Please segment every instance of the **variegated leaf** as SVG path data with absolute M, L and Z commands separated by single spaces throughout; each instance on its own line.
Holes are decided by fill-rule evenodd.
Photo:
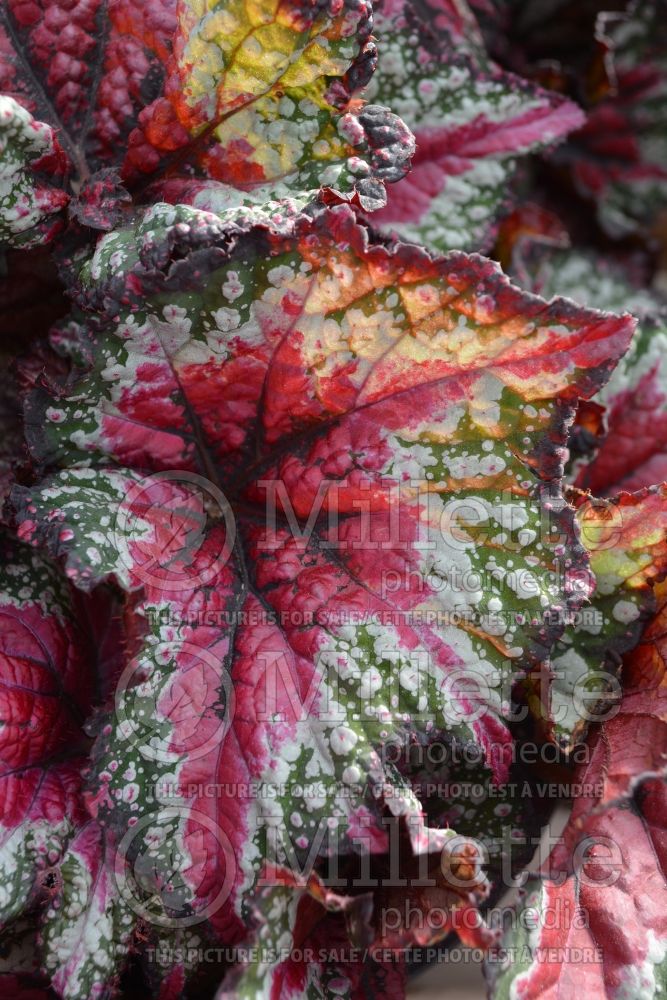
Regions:
M 137 3 L 94 0 L 71 5 L 60 0 L 40 0 L 35 5 L 9 0 L 0 11 L 0 46 L 5 53 L 0 86 L 46 123 L 38 126 L 47 137 L 55 126 L 68 157 L 73 190 L 72 216 L 96 229 L 111 229 L 129 198 L 116 173 L 134 190 L 166 175 L 211 178 L 247 192 L 250 203 L 293 194 L 305 205 L 324 187 L 327 199 L 354 199 L 368 211 L 385 204 L 384 184 L 404 176 L 414 149 L 414 138 L 400 120 L 386 108 L 351 99 L 352 90 L 364 84 L 375 67 L 375 46 L 370 39 L 371 9 L 368 0 L 348 0 L 341 4 L 229 0 L 211 6 L 196 0 L 141 0 Z M 66 194 L 39 189 L 33 197 L 32 214 L 67 201 Z M 13 187 L 12 196 L 25 216 L 26 193 Z
M 433 10 L 408 0 L 387 4 L 376 17 L 380 56 L 378 68 L 367 90 L 371 98 L 388 102 L 416 135 L 417 149 L 410 174 L 387 192 L 388 204 L 372 220 L 386 232 L 442 251 L 454 248 L 484 250 L 491 245 L 501 215 L 511 203 L 510 183 L 518 157 L 550 146 L 583 123 L 583 116 L 575 104 L 491 65 L 473 49 L 460 44 L 460 18 L 453 15 L 449 1 L 435 4 Z M 438 10 L 437 20 L 453 26 L 451 34 L 447 29 L 434 30 L 430 15 Z
M 614 86 L 610 95 L 591 109 L 585 125 L 559 153 L 559 159 L 571 168 L 574 181 L 580 191 L 595 201 L 599 223 L 611 237 L 623 237 L 636 233 L 649 234 L 664 215 L 667 198 L 665 158 L 667 154 L 667 132 L 665 128 L 665 110 L 667 106 L 667 81 L 665 9 L 663 0 L 631 3 L 622 14 L 599 14 L 598 35 L 610 41 L 614 72 Z
M 35 121 L 29 112 L 12 98 L 0 95 L 0 244 L 25 247 L 49 242 L 63 227 L 62 211 L 69 200 L 69 194 L 52 183 L 45 183 L 44 179 L 59 181 L 58 174 L 62 177 L 65 159 L 53 129 L 43 122 Z
M 44 967 L 58 995 L 64 1000 L 112 996 L 117 988 L 120 967 L 127 954 L 127 948 L 136 916 L 123 902 L 117 891 L 114 875 L 114 860 L 106 843 L 104 831 L 94 822 L 88 821 L 71 841 L 59 866 L 61 885 L 44 914 L 42 930 Z
M 304 192 L 315 192 L 322 186 L 343 197 L 356 196 L 364 209 L 372 210 L 385 203 L 384 182 L 398 180 L 407 171 L 415 140 L 399 119 L 384 108 L 350 101 L 350 89 L 365 84 L 375 65 L 375 48 L 370 40 L 371 10 L 366 0 L 347 0 L 343 4 L 249 3 L 245 0 L 205 5 L 197 0 L 181 7 L 173 54 L 168 64 L 164 95 L 144 111 L 130 141 L 128 168 L 140 172 L 153 172 L 167 154 L 178 163 L 184 159 L 200 163 L 207 176 L 240 190 L 259 191 L 263 200 Z
M 665 612 L 667 592 L 663 583 L 658 590 L 659 609 L 637 649 L 626 657 L 623 670 L 624 695 L 618 713 L 598 728 L 592 740 L 590 761 L 576 777 L 589 791 L 575 801 L 571 816 L 559 843 L 545 862 L 539 881 L 527 885 L 521 915 L 505 935 L 504 949 L 488 967 L 492 998 L 548 998 L 584 987 L 591 996 L 619 1000 L 631 997 L 658 998 L 664 990 L 667 972 L 666 870 L 667 788 L 665 781 L 666 743 Z
M 38 0 L 34 3 L 6 0 L 0 9 L 0 44 L 3 56 L 0 72 L 0 90 L 11 94 L 38 117 L 59 129 L 59 137 L 75 173 L 82 181 L 101 167 L 117 164 L 125 151 L 128 135 L 143 107 L 159 92 L 163 77 L 163 65 L 168 55 L 176 25 L 174 0 L 118 0 L 112 4 L 102 0 L 70 3 L 62 0 Z
M 636 645 L 646 623 L 655 613 L 654 585 L 667 574 L 667 489 L 664 485 L 633 494 L 623 493 L 612 501 L 584 499 L 578 511 L 580 536 L 590 555 L 590 565 L 596 579 L 596 588 L 589 605 L 581 609 L 576 623 L 566 629 L 556 644 L 550 658 L 549 704 L 545 715 L 554 735 L 566 748 L 582 738 L 589 722 L 608 714 L 609 676 L 617 674 L 621 655 Z
M 667 477 L 667 376 L 663 360 L 667 343 L 664 302 L 658 292 L 640 286 L 641 270 L 632 258 L 616 261 L 591 252 L 554 250 L 528 239 L 515 245 L 511 267 L 521 282 L 545 297 L 561 293 L 583 304 L 610 309 L 626 308 L 640 318 L 640 323 L 630 347 L 607 383 L 596 395 L 595 400 L 605 405 L 606 433 L 595 444 L 597 453 L 590 459 L 577 462 L 571 475 L 576 485 L 599 496 L 612 496 L 620 490 L 636 490 L 662 483 Z
M 252 227 L 187 207 L 151 208 L 134 229 L 104 237 L 82 276 L 78 310 L 67 334 L 77 357 L 89 356 L 92 368 L 50 401 L 37 393 L 28 409 L 34 455 L 62 467 L 39 486 L 15 491 L 23 537 L 65 557 L 68 575 L 82 588 L 110 575 L 136 595 L 127 674 L 111 717 L 100 729 L 90 783 L 91 806 L 134 873 L 134 852 L 144 874 L 129 887 L 154 900 L 153 920 L 209 919 L 226 941 L 243 934 L 265 859 L 307 870 L 315 858 L 356 850 L 371 856 L 388 850 L 387 821 L 404 823 L 416 854 L 447 851 L 455 831 L 426 827 L 419 798 L 381 751 L 387 741 L 430 740 L 445 730 L 479 744 L 493 774 L 505 776 L 512 742 L 503 715 L 515 679 L 543 657 L 589 589 L 587 563 L 558 483 L 568 424 L 579 395 L 588 396 L 603 382 L 632 334 L 630 319 L 578 309 L 566 301 L 545 302 L 515 290 L 492 263 L 458 254 L 435 260 L 421 250 L 374 245 L 344 205 L 313 219 Z M 166 871 L 175 894 L 163 895 Z
M 80 796 L 80 772 L 88 746 L 80 727 L 92 697 L 92 664 L 86 663 L 86 645 L 75 621 L 67 584 L 49 562 L 27 548 L 16 544 L 3 532 L 0 595 L 1 644 L 0 649 L 0 692 L 1 738 L 0 789 L 2 805 L 0 832 L 0 920 L 4 924 L 25 909 L 38 893 L 42 878 L 53 868 L 84 814 Z

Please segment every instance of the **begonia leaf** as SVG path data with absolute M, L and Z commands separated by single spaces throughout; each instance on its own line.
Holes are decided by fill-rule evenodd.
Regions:
M 623 493 L 609 501 L 584 499 L 578 511 L 580 536 L 590 555 L 590 566 L 595 576 L 596 586 L 589 605 L 582 608 L 575 623 L 567 627 L 554 646 L 547 666 L 551 676 L 548 686 L 549 703 L 544 714 L 553 735 L 567 748 L 585 735 L 588 722 L 608 713 L 609 677 L 618 673 L 622 654 L 635 646 L 646 623 L 655 612 L 654 586 L 667 574 L 667 491 L 663 485 L 634 494 Z
M 0 788 L 2 799 L 2 816 L 0 832 L 0 867 L 2 882 L 0 918 L 3 924 L 24 910 L 39 889 L 39 879 L 56 861 L 84 815 L 80 794 L 80 771 L 89 746 L 80 726 L 87 713 L 92 692 L 92 672 L 85 658 L 85 643 L 77 627 L 66 580 L 59 576 L 57 569 L 28 548 L 12 542 L 5 531 L 2 537 L 2 573 L 0 615 L 2 619 L 1 662 L 1 755 Z
M 665 6 L 663 0 L 633 3 L 623 14 L 600 14 L 598 33 L 610 41 L 614 72 L 614 87 L 610 95 L 591 108 L 584 126 L 557 156 L 570 167 L 576 187 L 595 202 L 599 222 L 609 236 L 618 238 L 637 233 L 649 233 L 654 227 L 660 213 L 655 208 L 665 201 L 667 173 L 665 166 L 667 135 L 665 128 L 665 109 L 667 105 Z
M 517 244 L 512 255 L 512 270 L 521 283 L 541 295 L 563 294 L 583 304 L 609 309 L 626 308 L 639 318 L 639 325 L 629 349 L 606 384 L 594 399 L 605 407 L 604 429 L 599 428 L 592 455 L 575 465 L 571 476 L 578 487 L 590 490 L 597 496 L 612 496 L 621 490 L 634 491 L 662 483 L 667 477 L 667 376 L 663 360 L 667 344 L 664 302 L 658 292 L 642 287 L 634 272 L 638 270 L 631 258 L 627 261 L 602 258 L 593 252 L 555 250 L 527 239 L 526 245 Z
M 264 863 L 310 865 L 335 853 L 377 855 L 388 850 L 388 822 L 404 824 L 415 855 L 455 851 L 456 830 L 428 827 L 414 789 L 380 753 L 385 740 L 430 739 L 446 730 L 479 744 L 495 776 L 506 776 L 512 738 L 502 714 L 515 680 L 543 658 L 591 588 L 586 558 L 559 484 L 568 425 L 580 396 L 589 396 L 604 382 L 633 332 L 630 319 L 582 309 L 560 299 L 549 304 L 513 288 L 493 263 L 456 253 L 439 260 L 416 248 L 374 244 L 346 206 L 276 226 L 224 219 L 193 208 L 162 205 L 150 209 L 136 227 L 103 237 L 82 276 L 68 341 L 80 363 L 89 357 L 91 368 L 47 398 L 44 390 L 33 395 L 27 411 L 33 456 L 57 468 L 40 485 L 15 490 L 21 537 L 64 557 L 67 575 L 81 588 L 111 577 L 129 592 L 134 626 L 127 643 L 128 661 L 110 716 L 101 719 L 88 786 L 88 802 L 119 857 L 122 902 L 156 922 L 208 919 L 225 941 L 243 937 L 265 878 Z
M 368 87 L 370 97 L 388 102 L 416 135 L 417 149 L 410 174 L 387 191 L 388 203 L 372 220 L 385 231 L 441 251 L 455 248 L 484 250 L 492 243 L 499 219 L 511 204 L 510 182 L 519 157 L 550 146 L 583 123 L 583 115 L 574 103 L 494 66 L 469 42 L 475 35 L 463 29 L 468 44 L 460 42 L 463 27 L 452 8 L 460 6 L 443 2 L 430 7 L 409 1 L 388 4 L 375 17 L 380 51 L 379 66 Z M 437 12 L 435 29 L 430 18 Z
M 638 647 L 626 657 L 623 670 L 623 697 L 617 714 L 603 723 L 593 736 L 590 761 L 577 776 L 589 791 L 577 799 L 561 839 L 545 863 L 537 881 L 528 884 L 522 904 L 523 916 L 513 921 L 497 959 L 488 966 L 492 997 L 544 999 L 584 987 L 590 995 L 619 1000 L 626 997 L 658 997 L 665 985 L 665 942 L 667 938 L 665 859 L 667 787 L 665 780 L 666 745 L 665 626 L 665 584 L 658 591 L 659 609 Z
M 126 198 L 125 189 L 108 181 L 117 168 L 130 189 L 164 176 L 196 173 L 251 193 L 259 189 L 262 200 L 298 193 L 306 202 L 325 189 L 329 198 L 354 199 L 368 211 L 385 204 L 384 184 L 403 177 L 415 148 L 412 134 L 390 110 L 352 97 L 352 91 L 366 82 L 375 65 L 375 47 L 370 37 L 372 14 L 368 0 L 323 5 L 314 3 L 230 0 L 210 6 L 198 0 L 141 0 L 137 3 L 96 0 L 71 5 L 60 0 L 10 0 L 0 12 L 0 44 L 7 54 L 0 77 L 0 87 L 40 118 L 43 135 L 55 127 L 67 155 L 76 196 L 73 216 L 93 228 L 112 229 L 119 204 Z M 57 197 L 39 189 L 35 198 L 44 212 Z
M 69 199 L 68 194 L 58 186 L 43 182 L 42 173 L 58 181 L 63 171 L 65 159 L 53 130 L 49 125 L 34 120 L 30 113 L 12 98 L 0 95 L 0 242 L 10 246 L 27 247 L 49 242 L 63 226 L 62 211 Z

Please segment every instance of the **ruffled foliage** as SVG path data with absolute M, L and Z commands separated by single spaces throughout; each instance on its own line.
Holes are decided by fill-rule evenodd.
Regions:
M 592 997 L 657 997 L 665 986 L 664 635 L 667 541 L 667 376 L 664 372 L 664 4 L 657 0 L 610 12 L 593 3 L 441 0 L 191 0 L 7 0 L 0 9 L 0 277 L 8 306 L 1 330 L 0 576 L 0 994 L 68 1000 L 404 996 L 410 963 L 451 935 L 485 953 L 492 996 L 534 999 L 570 994 L 582 971 Z M 565 832 L 522 895 L 509 927 L 498 927 L 492 905 L 515 875 L 519 880 L 557 799 L 575 799 Z

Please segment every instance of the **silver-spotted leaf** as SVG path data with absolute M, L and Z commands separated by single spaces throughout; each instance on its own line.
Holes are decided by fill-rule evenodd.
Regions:
M 617 714 L 603 723 L 593 735 L 589 762 L 577 771 L 576 780 L 586 791 L 574 802 L 572 814 L 559 841 L 544 864 L 538 880 L 527 884 L 519 913 L 507 928 L 503 947 L 488 966 L 491 996 L 500 1000 L 512 998 L 545 998 L 567 994 L 583 985 L 591 996 L 616 1000 L 628 997 L 659 997 L 665 987 L 667 927 L 665 912 L 667 858 L 665 854 L 667 819 L 665 676 L 665 585 L 657 589 L 658 611 L 637 648 L 626 656 L 622 674 L 624 694 Z
M 500 217 L 511 204 L 510 184 L 518 157 L 549 147 L 583 123 L 583 115 L 574 103 L 490 64 L 479 45 L 470 45 L 476 33 L 460 24 L 464 3 L 425 5 L 404 0 L 386 4 L 375 18 L 380 54 L 378 68 L 368 87 L 370 97 L 388 102 L 415 134 L 417 149 L 410 174 L 387 191 L 388 203 L 372 220 L 386 232 L 442 251 L 454 248 L 484 250 L 492 243 Z M 465 18 L 475 22 L 469 11 Z
M 53 129 L 48 124 L 35 120 L 29 112 L 10 96 L 0 96 L 0 243 L 20 247 L 28 247 L 51 241 L 64 226 L 62 212 L 70 197 L 57 183 L 62 181 L 66 160 Z
M 14 490 L 22 537 L 63 557 L 69 577 L 83 589 L 111 576 L 131 595 L 134 629 L 127 646 L 127 667 L 108 718 L 101 721 L 88 788 L 89 806 L 120 852 L 124 902 L 158 922 L 208 920 L 227 942 L 244 935 L 269 864 L 290 864 L 307 873 L 317 859 L 388 851 L 388 822 L 404 826 L 416 855 L 448 851 L 456 831 L 428 826 L 414 788 L 381 753 L 386 742 L 428 741 L 446 731 L 479 745 L 492 774 L 506 776 L 513 741 L 504 716 L 514 681 L 544 657 L 590 589 L 587 560 L 559 485 L 568 426 L 579 396 L 589 396 L 603 383 L 632 334 L 631 320 L 521 294 L 491 262 L 457 253 L 436 260 L 417 248 L 375 244 L 345 205 L 311 218 L 253 225 L 182 206 L 157 205 L 135 227 L 103 237 L 82 276 L 67 343 L 90 368 L 53 395 L 37 392 L 26 408 L 34 456 L 57 468 L 38 486 Z

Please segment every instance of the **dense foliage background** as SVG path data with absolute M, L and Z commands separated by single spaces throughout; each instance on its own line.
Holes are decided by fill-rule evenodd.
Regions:
M 0 501 L 0 995 L 10 998 L 403 997 L 407 971 L 448 937 L 484 954 L 491 997 L 536 1000 L 575 993 L 616 1000 L 658 997 L 667 985 L 666 787 L 667 417 L 665 237 L 667 233 L 667 3 L 552 0 L 289 0 L 0 0 L 0 260 L 2 267 Z M 525 872 L 552 809 L 573 803 L 565 830 Z M 504 890 L 519 887 L 518 904 L 501 905 Z

